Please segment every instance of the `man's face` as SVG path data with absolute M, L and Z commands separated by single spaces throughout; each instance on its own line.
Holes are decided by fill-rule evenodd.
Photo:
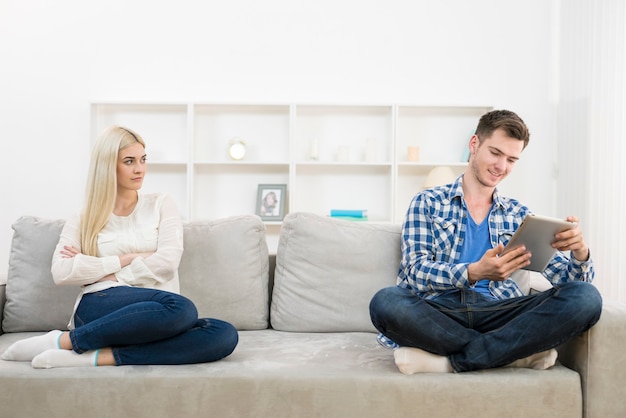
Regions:
M 472 137 L 469 144 L 471 153 L 470 166 L 471 172 L 476 180 L 485 187 L 495 187 L 512 171 L 513 167 L 519 158 L 524 146 L 524 142 L 506 135 L 503 130 L 496 129 L 490 137 L 483 139 L 481 143 L 477 136 Z

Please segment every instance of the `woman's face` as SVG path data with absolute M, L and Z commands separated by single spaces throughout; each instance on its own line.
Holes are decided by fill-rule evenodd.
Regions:
M 143 181 L 146 171 L 146 155 L 144 147 L 138 142 L 119 151 L 118 155 L 117 170 L 117 179 L 118 191 L 129 190 L 139 190 L 142 186 Z

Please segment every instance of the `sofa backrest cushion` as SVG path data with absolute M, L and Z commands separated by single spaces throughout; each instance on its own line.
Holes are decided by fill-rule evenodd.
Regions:
M 50 273 L 52 256 L 65 220 L 44 219 L 31 216 L 25 216 L 18 219 L 12 226 L 14 230 L 9 258 L 9 265 L 6 288 L 6 301 L 2 326 L 4 332 L 46 331 L 54 329 L 66 330 L 76 298 L 80 290 L 78 287 L 56 286 Z
M 193 300 L 201 316 L 216 317 L 230 322 L 240 329 L 266 329 L 269 322 L 268 269 L 268 254 L 264 226 L 259 217 L 251 215 L 211 221 L 184 224 L 184 251 L 179 269 L 181 293 Z M 9 259 L 9 266 L 6 288 L 6 301 L 2 326 L 3 332 L 47 331 L 53 329 L 66 329 L 79 291 L 79 287 L 55 285 L 50 272 L 52 256 L 64 224 L 64 220 L 53 220 L 27 216 L 19 219 L 13 224 L 14 231 Z
M 369 317 L 369 303 L 373 295 L 381 288 L 395 285 L 401 256 L 401 226 L 394 224 L 379 224 L 368 222 L 353 222 L 305 213 L 293 213 L 284 218 L 278 244 L 273 292 L 270 314 L 272 328 L 284 331 L 313 332 L 376 332 Z
M 243 215 L 211 221 L 197 221 L 186 224 L 184 228 L 184 251 L 179 270 L 181 294 L 190 298 L 197 306 L 200 317 L 212 317 L 228 321 L 240 330 L 266 329 L 269 324 L 269 300 L 268 281 L 269 263 L 265 227 L 260 218 L 254 215 Z

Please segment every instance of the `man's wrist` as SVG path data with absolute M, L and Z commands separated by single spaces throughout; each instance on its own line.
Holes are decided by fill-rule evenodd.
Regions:
M 572 251 L 572 255 L 575 259 L 581 263 L 583 263 L 589 260 L 590 254 L 589 248 L 588 247 L 583 251 L 579 251 L 581 250 L 576 251 Z M 584 256 L 578 257 L 580 256 L 579 252 L 582 252 Z
M 474 278 L 478 276 L 476 276 L 475 267 L 475 263 L 470 263 L 472 264 L 468 264 L 467 271 L 468 281 L 470 285 L 470 286 L 474 286 L 478 280 Z

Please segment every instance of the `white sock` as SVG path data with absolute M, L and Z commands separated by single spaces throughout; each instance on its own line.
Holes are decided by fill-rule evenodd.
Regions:
M 525 358 L 517 360 L 504 367 L 530 368 L 538 370 L 545 370 L 555 365 L 558 356 L 558 352 L 554 349 L 551 349 L 546 351 L 534 354 Z
M 407 347 L 400 347 L 394 351 L 395 362 L 400 371 L 404 374 L 409 374 L 429 372 L 449 373 L 454 372 L 447 357 L 434 354 L 428 352 L 417 348 Z
M 31 364 L 33 368 L 42 369 L 46 369 L 60 367 L 74 367 L 97 366 L 97 362 L 99 350 L 88 351 L 80 355 L 72 350 L 52 350 L 47 350 L 33 358 Z
M 59 330 L 53 330 L 44 335 L 33 337 L 18 341 L 13 344 L 5 350 L 1 357 L 2 360 L 17 361 L 30 361 L 37 355 L 49 349 L 60 349 L 59 340 L 63 332 Z

